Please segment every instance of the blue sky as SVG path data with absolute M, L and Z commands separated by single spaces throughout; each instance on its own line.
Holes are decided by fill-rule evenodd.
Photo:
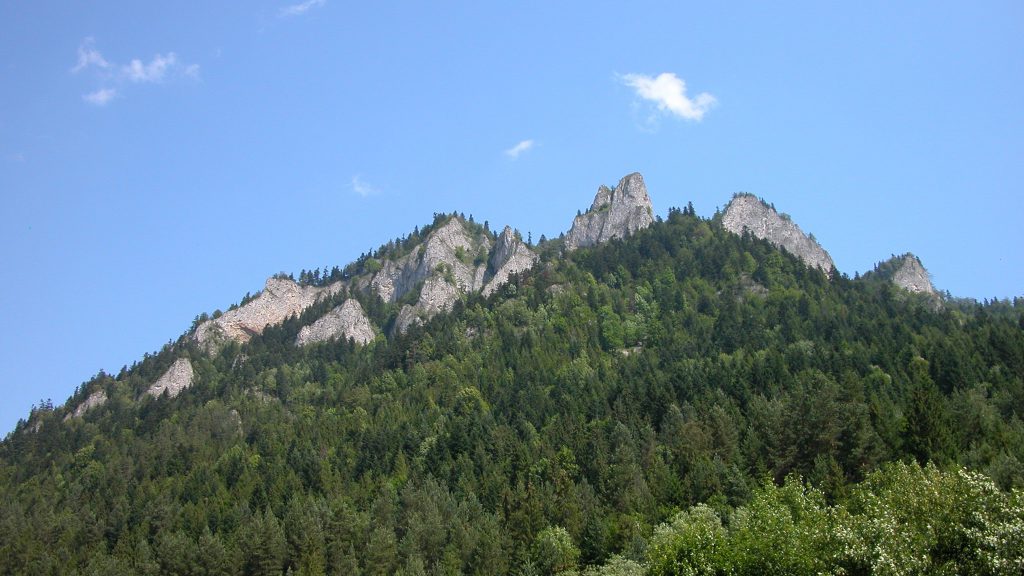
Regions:
M 643 173 L 658 214 L 692 200 L 699 214 L 710 216 L 737 191 L 749 191 L 772 202 L 820 240 L 843 273 L 863 272 L 894 253 L 918 253 L 939 287 L 957 296 L 984 298 L 1024 295 L 1022 178 L 1024 170 L 1024 4 L 1017 2 L 696 3 L 664 2 L 408 3 L 281 0 L 237 3 L 7 2 L 0 7 L 0 219 L 4 329 L 0 341 L 0 433 L 11 429 L 39 398 L 62 403 L 80 383 L 101 369 L 115 372 L 184 332 L 198 313 L 227 307 L 276 272 L 341 265 L 445 211 L 459 210 L 495 227 L 509 224 L 536 238 L 566 231 L 577 209 L 588 207 L 596 188 L 635 170 Z

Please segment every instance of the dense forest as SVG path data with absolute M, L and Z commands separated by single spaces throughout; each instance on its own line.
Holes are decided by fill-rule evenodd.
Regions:
M 99 373 L 62 408 L 44 402 L 0 444 L 0 574 L 554 574 L 1021 574 L 1024 562 L 1024 300 L 984 302 L 946 299 L 940 307 L 877 278 L 830 277 L 760 239 L 732 234 L 687 207 L 626 239 L 565 254 L 559 239 L 539 243 L 540 263 L 487 298 L 474 293 L 422 326 L 359 346 L 350 341 L 295 347 L 298 329 L 347 296 L 357 298 L 377 326 L 390 327 L 399 308 L 365 292 L 341 293 L 241 344 L 229 344 L 211 357 L 185 336 L 116 375 Z M 142 392 L 181 354 L 192 358 L 196 385 L 175 398 L 148 398 Z M 78 418 L 64 417 L 97 388 L 105 391 L 110 401 Z M 300 275 L 302 281 L 321 282 L 320 272 Z

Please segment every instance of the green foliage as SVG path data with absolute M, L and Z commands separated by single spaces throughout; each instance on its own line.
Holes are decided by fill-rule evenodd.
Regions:
M 537 536 L 533 546 L 534 563 L 543 574 L 556 574 L 575 569 L 580 555 L 579 551 L 568 532 L 559 526 L 545 528 Z
M 486 299 L 473 294 L 421 327 L 362 346 L 338 341 L 298 349 L 293 343 L 300 328 L 352 296 L 385 333 L 406 300 L 391 304 L 361 290 L 346 291 L 211 357 L 185 337 L 112 376 L 101 372 L 81 387 L 63 408 L 43 400 L 0 447 L 0 574 L 257 574 L 525 573 L 561 570 L 586 574 L 937 573 L 1020 574 L 1021 491 L 1024 486 L 1024 302 L 951 303 L 940 309 L 901 295 L 885 283 L 826 276 L 762 241 L 730 234 L 686 208 L 626 239 L 560 256 L 558 240 L 543 244 L 541 265 Z M 342 271 L 300 273 L 304 283 L 334 282 L 413 251 L 429 230 L 454 216 L 439 215 L 434 224 L 385 246 Z M 197 384 L 174 399 L 140 399 L 141 393 L 183 354 L 193 359 Z M 81 417 L 64 418 L 97 389 L 110 399 Z
M 827 506 L 821 493 L 792 476 L 781 488 L 769 482 L 756 491 L 751 502 L 734 510 L 726 529 L 714 511 L 702 504 L 680 513 L 656 529 L 646 556 L 650 575 L 687 574 L 886 574 L 1018 574 L 1024 567 L 1024 494 L 1019 490 L 1007 495 L 984 476 L 961 469 L 943 472 L 934 466 L 898 463 L 885 466 L 855 487 L 848 502 Z

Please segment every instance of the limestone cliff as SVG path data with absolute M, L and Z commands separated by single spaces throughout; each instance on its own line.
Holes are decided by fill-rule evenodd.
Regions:
M 490 268 L 494 271 L 493 275 L 484 286 L 481 292 L 484 296 L 488 296 L 501 286 L 508 282 L 510 276 L 528 270 L 534 266 L 539 257 L 522 241 L 521 236 L 510 227 L 506 226 L 496 242 L 490 261 Z
M 296 340 L 296 344 L 301 346 L 316 342 L 323 342 L 339 338 L 346 339 L 352 338 L 357 344 L 365 344 L 375 338 L 375 332 L 361 305 L 355 300 L 350 298 L 341 305 L 333 309 L 311 325 L 302 327 Z
M 455 216 L 430 233 L 422 244 L 414 248 L 412 252 L 396 260 L 387 260 L 369 283 L 369 287 L 387 302 L 396 302 L 422 282 L 419 298 L 415 304 L 404 306 L 396 319 L 395 328 L 398 332 L 403 332 L 414 322 L 427 319 L 439 312 L 450 308 L 461 294 L 478 291 L 483 287 L 488 264 L 482 258 L 491 251 L 492 238 L 481 231 L 477 231 L 460 217 Z
M 249 302 L 233 310 L 226 312 L 218 318 L 204 322 L 197 327 L 194 338 L 205 350 L 212 350 L 220 341 L 227 340 L 246 342 L 253 336 L 260 334 L 269 325 L 280 323 L 292 315 L 300 313 L 319 299 L 333 294 L 340 290 L 342 285 L 340 282 L 325 287 L 303 286 L 287 278 L 271 278 L 266 281 L 264 290 Z
M 614 189 L 600 186 L 591 207 L 586 213 L 576 216 L 571 229 L 565 239 L 565 245 L 568 250 L 591 246 L 616 238 L 623 238 L 649 226 L 653 221 L 653 209 L 642 177 L 638 172 L 623 177 Z
M 803 232 L 798 225 L 788 218 L 778 214 L 775 209 L 754 196 L 749 194 L 738 194 L 728 204 L 722 218 L 722 224 L 725 229 L 740 235 L 746 230 L 757 238 L 764 239 L 774 245 L 783 249 L 804 261 L 809 267 L 817 267 L 830 276 L 834 266 L 831 257 L 814 239 Z
M 387 302 L 395 302 L 415 287 L 418 283 L 445 268 L 461 291 L 479 290 L 482 285 L 486 267 L 483 262 L 474 263 L 475 256 L 481 251 L 489 252 L 492 240 L 485 234 L 472 234 L 460 217 L 452 217 L 444 224 L 430 233 L 424 242 L 409 254 L 397 260 L 385 261 L 381 270 L 375 274 L 369 285 Z
M 404 305 L 395 320 L 395 330 L 399 333 L 403 333 L 412 325 L 429 319 L 438 313 L 450 310 L 452 306 L 459 297 L 464 292 L 448 278 L 441 276 L 433 276 L 425 281 L 421 291 L 420 296 L 415 305 Z
M 96 390 L 89 395 L 82 403 L 77 406 L 73 412 L 64 417 L 65 422 L 66 421 L 73 417 L 78 418 L 82 417 L 87 412 L 92 409 L 107 403 L 108 398 L 104 390 Z
M 156 398 L 161 397 L 165 391 L 171 399 L 176 396 L 183 390 L 188 388 L 192 385 L 194 377 L 193 367 L 187 358 L 178 358 L 164 374 L 151 386 L 147 389 L 145 393 Z
M 884 280 L 890 281 L 895 285 L 912 293 L 924 294 L 937 297 L 937 293 L 931 281 L 930 276 L 918 257 L 909 252 L 902 255 L 893 257 L 877 266 L 869 275 L 876 275 Z

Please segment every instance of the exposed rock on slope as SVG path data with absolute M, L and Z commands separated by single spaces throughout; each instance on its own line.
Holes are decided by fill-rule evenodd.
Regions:
M 374 338 L 375 334 L 372 326 L 359 302 L 353 299 L 348 299 L 341 305 L 336 307 L 311 325 L 302 327 L 295 343 L 300 346 L 316 342 L 322 342 L 332 340 L 337 338 L 352 339 L 359 344 L 365 344 Z
M 342 287 L 340 282 L 324 287 L 302 286 L 289 279 L 271 278 L 266 281 L 264 290 L 256 297 L 244 305 L 225 313 L 218 318 L 200 324 L 194 336 L 197 342 L 208 350 L 224 339 L 245 342 L 255 335 L 261 334 L 266 326 L 279 323 L 294 314 L 298 314 L 321 298 L 334 294 Z
M 745 229 L 755 237 L 766 240 L 803 260 L 808 266 L 819 268 L 830 275 L 834 267 L 831 257 L 814 239 L 805 234 L 796 224 L 786 217 L 781 216 L 772 208 L 751 194 L 738 194 L 729 203 L 722 218 L 722 224 L 724 228 L 736 234 L 742 234 Z
M 625 237 L 649 226 L 653 221 L 653 209 L 642 177 L 638 172 L 623 177 L 614 190 L 600 186 L 591 207 L 586 213 L 576 216 L 571 229 L 565 240 L 565 245 L 568 250 L 596 245 L 612 239 Z
M 521 237 L 510 227 L 506 226 L 497 241 L 490 262 L 491 269 L 494 270 L 494 274 L 481 291 L 484 296 L 488 296 L 501 286 L 508 282 L 510 276 L 532 268 L 539 257 L 523 243 Z
M 384 262 L 383 267 L 373 278 L 370 285 L 386 302 L 395 302 L 421 282 L 438 271 L 439 266 L 447 266 L 458 287 L 463 291 L 478 290 L 482 286 L 486 267 L 484 263 L 474 264 L 474 258 L 482 249 L 485 254 L 490 251 L 491 239 L 485 234 L 473 235 L 468 232 L 461 218 L 452 217 L 441 227 L 431 232 L 423 244 L 417 247 L 409 254 L 397 260 Z
M 387 260 L 369 284 L 386 302 L 396 302 L 423 281 L 418 301 L 413 305 L 404 306 L 396 319 L 395 327 L 398 332 L 403 332 L 414 322 L 426 319 L 443 310 L 448 310 L 461 294 L 479 290 L 483 287 L 487 266 L 484 257 L 491 250 L 492 239 L 483 232 L 477 233 L 459 217 L 452 217 L 443 225 L 430 233 L 425 241 L 410 253 L 395 261 Z
M 189 360 L 185 358 L 178 358 L 171 366 L 145 393 L 158 398 L 166 391 L 168 396 L 172 398 L 176 396 L 183 390 L 188 388 L 192 385 L 194 376 L 193 368 Z
M 421 291 L 419 299 L 415 305 L 404 305 L 395 320 L 395 328 L 399 333 L 403 333 L 412 325 L 429 319 L 438 313 L 444 311 L 448 311 L 463 292 L 449 280 L 443 277 L 434 276 L 426 280 Z
M 876 266 L 873 274 L 891 282 L 897 286 L 913 293 L 920 293 L 934 296 L 938 295 L 932 284 L 929 274 L 922 264 L 919 258 L 910 252 L 896 256 L 885 262 Z
M 82 417 L 85 413 L 94 408 L 102 405 L 106 403 L 108 398 L 104 390 L 96 390 L 89 395 L 84 401 L 75 408 L 74 412 L 65 416 L 65 421 L 73 417 L 76 418 Z

